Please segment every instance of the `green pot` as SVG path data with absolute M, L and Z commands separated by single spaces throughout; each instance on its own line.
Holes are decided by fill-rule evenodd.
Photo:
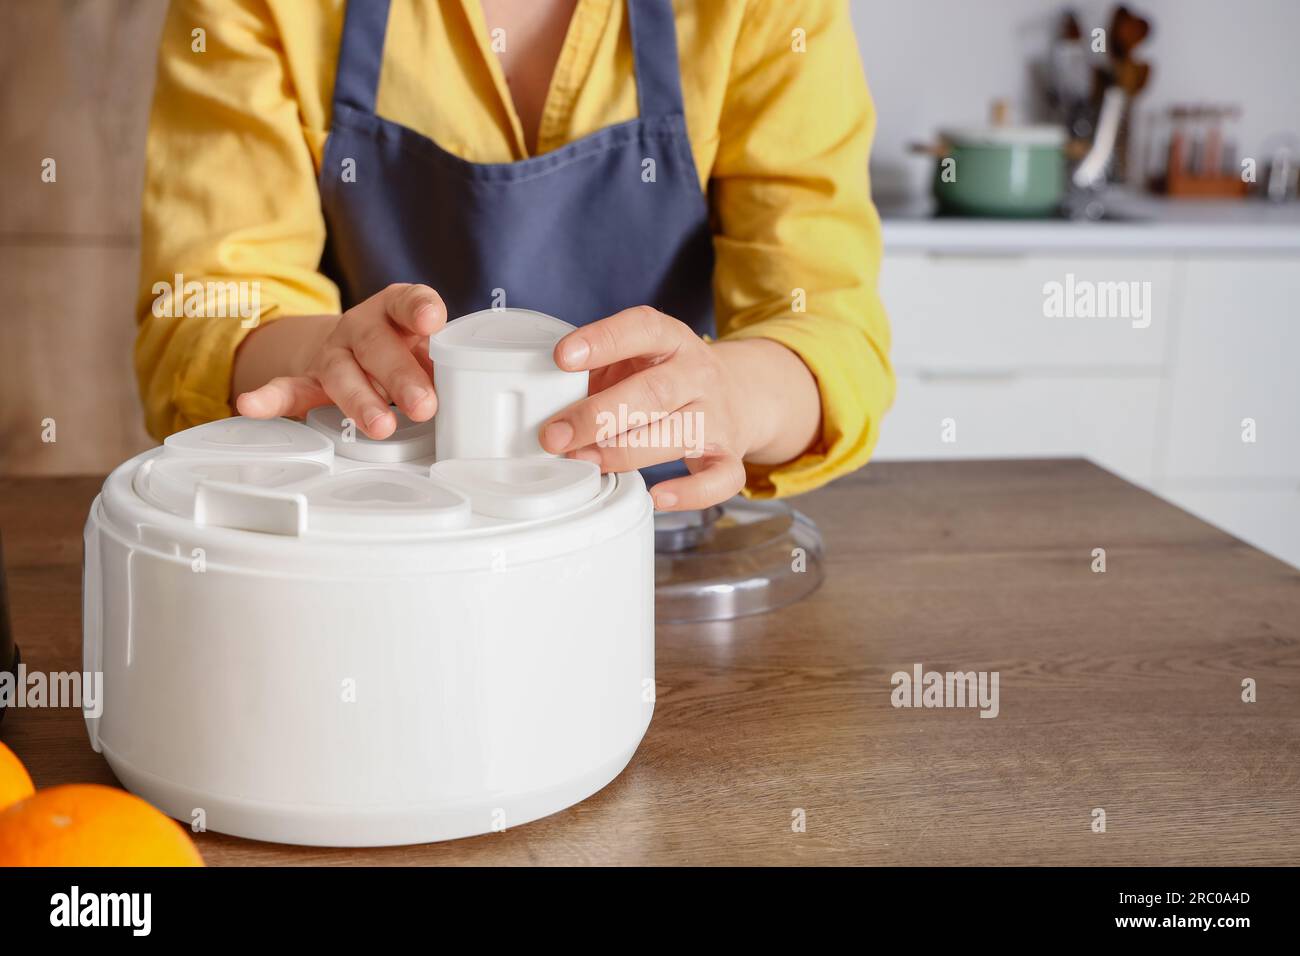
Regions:
M 933 193 L 941 211 L 948 214 L 989 217 L 1023 218 L 1054 216 L 1066 193 L 1065 131 L 1053 126 L 1024 127 L 992 127 L 980 130 L 950 130 L 941 132 L 942 143 L 933 181 Z

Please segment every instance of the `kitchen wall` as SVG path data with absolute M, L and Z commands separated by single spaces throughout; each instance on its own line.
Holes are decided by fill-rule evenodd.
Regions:
M 138 228 L 145 137 L 158 39 L 166 0 L 88 0 L 56 2 L 10 0 L 3 5 L 4 26 L 0 33 L 0 284 L 5 309 L 0 318 L 0 474 L 101 473 L 153 443 L 144 432 L 131 366 L 138 259 Z M 55 160 L 53 182 L 41 177 L 46 158 Z
M 993 97 L 1007 97 L 1024 112 L 1034 105 L 1035 91 L 1028 64 L 1041 57 L 1058 30 L 1061 10 L 1073 8 L 1085 33 L 1108 24 L 1114 4 L 1089 0 L 1069 4 L 1038 0 L 850 0 L 866 72 L 880 117 L 872 168 L 876 195 L 885 198 L 925 193 L 931 163 L 906 153 L 907 143 L 934 137 L 938 126 L 985 123 Z M 1238 141 L 1245 156 L 1260 151 L 1279 130 L 1300 136 L 1300 3 L 1295 0 L 1144 0 L 1129 7 L 1153 22 L 1152 34 L 1139 49 L 1138 58 L 1153 63 L 1152 82 L 1139 98 L 1139 115 L 1158 111 L 1172 102 L 1238 103 L 1246 108 L 1238 128 Z

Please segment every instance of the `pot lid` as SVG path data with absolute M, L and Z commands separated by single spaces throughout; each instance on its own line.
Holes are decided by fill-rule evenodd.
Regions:
M 1068 139 L 1064 127 L 1047 124 L 1039 125 L 970 127 L 951 127 L 940 130 L 939 136 L 951 145 L 960 147 L 979 146 L 1027 146 L 1062 147 Z
M 379 440 L 370 438 L 354 423 L 345 426 L 345 416 L 337 406 L 322 406 L 309 411 L 306 420 L 308 425 L 330 439 L 337 455 L 351 460 L 375 463 L 390 463 L 410 461 L 422 458 L 431 458 L 434 454 L 435 428 L 433 419 L 423 422 L 414 422 L 395 407 L 389 409 L 396 415 L 397 427 L 391 436 Z
M 429 353 L 435 365 L 486 370 L 558 371 L 553 359 L 553 352 L 556 342 L 577 327 L 543 313 L 522 309 L 489 309 L 455 319 L 430 338 Z
M 665 623 L 728 620 L 770 610 L 796 602 L 817 588 L 823 579 L 823 547 L 820 532 L 810 520 L 781 501 L 748 500 L 740 496 L 703 511 L 655 514 L 656 620 Z

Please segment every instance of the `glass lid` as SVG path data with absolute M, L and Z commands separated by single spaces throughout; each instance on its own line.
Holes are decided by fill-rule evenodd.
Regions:
M 823 550 L 821 534 L 811 520 L 781 501 L 756 501 L 737 497 L 702 511 L 655 514 L 656 620 L 662 623 L 726 620 L 759 613 L 796 602 L 817 589 L 823 578 Z

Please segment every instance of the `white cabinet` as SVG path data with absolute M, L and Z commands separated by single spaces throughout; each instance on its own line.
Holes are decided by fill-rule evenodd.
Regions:
M 880 290 L 893 327 L 893 361 L 898 374 L 898 397 L 882 428 L 877 459 L 1086 456 L 1293 564 L 1300 565 L 1300 257 L 1293 253 L 1176 253 L 1118 256 L 1099 248 L 1071 252 L 1052 247 L 1041 252 L 940 254 L 914 249 L 885 253 Z M 1094 301 L 1090 315 L 1056 316 L 1046 306 L 1051 282 Z M 1139 296 L 1125 304 L 1113 296 L 1121 285 Z
M 1153 455 L 1160 388 L 1159 379 L 1062 376 L 947 374 L 936 375 L 900 373 L 896 404 L 884 421 L 877 458 L 907 459 L 1046 457 L 1089 457 L 1108 468 L 1144 484 L 1153 478 Z
M 1172 258 L 995 254 L 943 254 L 920 252 L 887 255 L 880 279 L 882 297 L 893 321 L 895 366 L 904 371 L 942 372 L 982 370 L 1009 371 L 1143 370 L 1157 374 L 1165 361 L 1167 332 L 1176 295 L 1175 264 Z M 1069 315 L 1049 314 L 1049 294 L 1043 290 L 1053 283 L 1074 306 Z
M 1253 545 L 1294 565 L 1300 564 L 1300 482 L 1259 487 L 1202 487 L 1172 481 L 1161 486 L 1159 493 L 1175 504 Z
M 1147 483 L 1153 478 L 1162 382 L 1178 269 L 1172 257 L 1132 257 L 1011 254 L 944 254 L 909 252 L 886 255 L 881 274 L 881 293 L 893 327 L 893 361 L 900 381 L 895 407 L 886 418 L 876 456 L 880 459 L 1087 456 L 1132 480 Z M 1053 285 L 1078 305 L 1089 286 L 1095 309 L 1070 309 L 1072 316 L 1050 308 Z M 1108 298 L 1114 288 L 1126 289 L 1124 300 Z M 1098 289 L 1106 300 L 1096 308 Z
M 1300 261 L 1292 257 L 1254 257 L 1187 260 L 1184 302 L 1178 322 L 1176 362 L 1170 372 L 1171 395 L 1168 445 L 1161 472 L 1170 480 L 1216 478 L 1275 479 L 1287 482 L 1300 481 Z

